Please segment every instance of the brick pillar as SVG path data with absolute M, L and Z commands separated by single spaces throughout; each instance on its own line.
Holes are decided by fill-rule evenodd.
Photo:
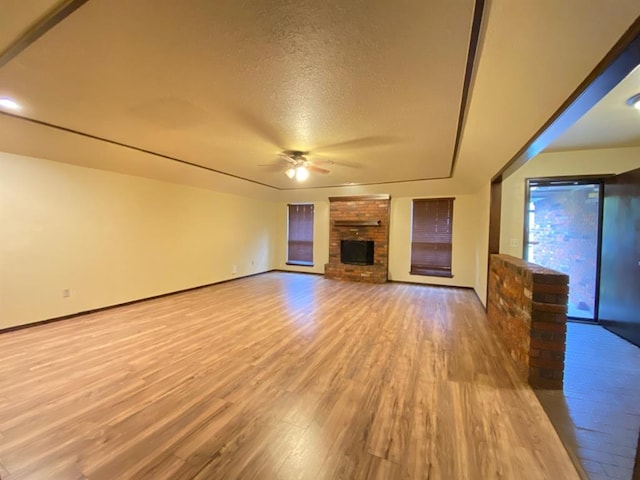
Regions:
M 545 272 L 533 273 L 532 304 L 529 359 L 529 382 L 532 386 L 540 388 L 562 389 L 563 385 L 564 361 L 566 346 L 566 332 L 568 289 L 568 276 L 560 274 Z
M 568 276 L 507 255 L 492 255 L 490 263 L 489 294 L 487 308 L 488 321 L 508 350 L 522 379 L 535 388 L 562 389 L 563 384 L 564 360 L 566 344 L 566 319 L 568 295 Z

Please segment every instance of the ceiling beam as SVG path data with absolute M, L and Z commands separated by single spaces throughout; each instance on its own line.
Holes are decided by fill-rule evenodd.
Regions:
M 483 25 L 482 21 L 484 17 L 485 7 L 485 0 L 476 0 L 475 4 L 466 65 L 459 113 L 458 118 L 458 122 L 452 161 L 450 173 L 448 178 L 453 177 L 455 166 L 457 161 L 465 119 L 468 108 L 469 96 L 476 64 L 476 59 Z
M 20 36 L 6 49 L 0 54 L 0 69 L 27 48 L 38 39 L 56 25 L 89 0 L 68 0 L 61 3 L 56 7 L 48 12 L 29 28 Z

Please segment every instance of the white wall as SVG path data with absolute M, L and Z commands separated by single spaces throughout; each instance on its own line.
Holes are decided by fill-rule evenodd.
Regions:
M 617 174 L 640 167 L 640 148 L 621 148 L 543 153 L 532 159 L 503 181 L 502 190 L 501 222 L 500 229 L 500 252 L 521 258 L 523 252 L 524 218 L 526 179 L 531 178 L 566 176 L 595 175 Z
M 276 246 L 279 210 L 276 203 L 137 177 L 26 157 L 0 153 L 0 329 L 188 288 L 272 269 L 278 257 Z M 70 298 L 63 298 L 62 291 L 67 288 L 71 290 Z

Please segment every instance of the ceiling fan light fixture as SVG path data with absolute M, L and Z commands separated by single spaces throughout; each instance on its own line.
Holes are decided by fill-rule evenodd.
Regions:
M 309 171 L 306 166 L 300 166 L 295 169 L 295 177 L 297 181 L 302 182 L 306 180 L 309 176 Z
M 637 93 L 628 99 L 626 103 L 630 106 L 640 110 L 640 93 Z
M 285 174 L 289 179 L 293 179 L 296 175 L 296 169 L 292 168 L 288 168 L 285 172 Z

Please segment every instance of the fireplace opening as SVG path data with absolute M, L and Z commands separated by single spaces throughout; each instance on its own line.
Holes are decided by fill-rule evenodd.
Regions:
M 374 241 L 366 240 L 341 240 L 340 253 L 340 259 L 342 264 L 363 265 L 374 265 Z

